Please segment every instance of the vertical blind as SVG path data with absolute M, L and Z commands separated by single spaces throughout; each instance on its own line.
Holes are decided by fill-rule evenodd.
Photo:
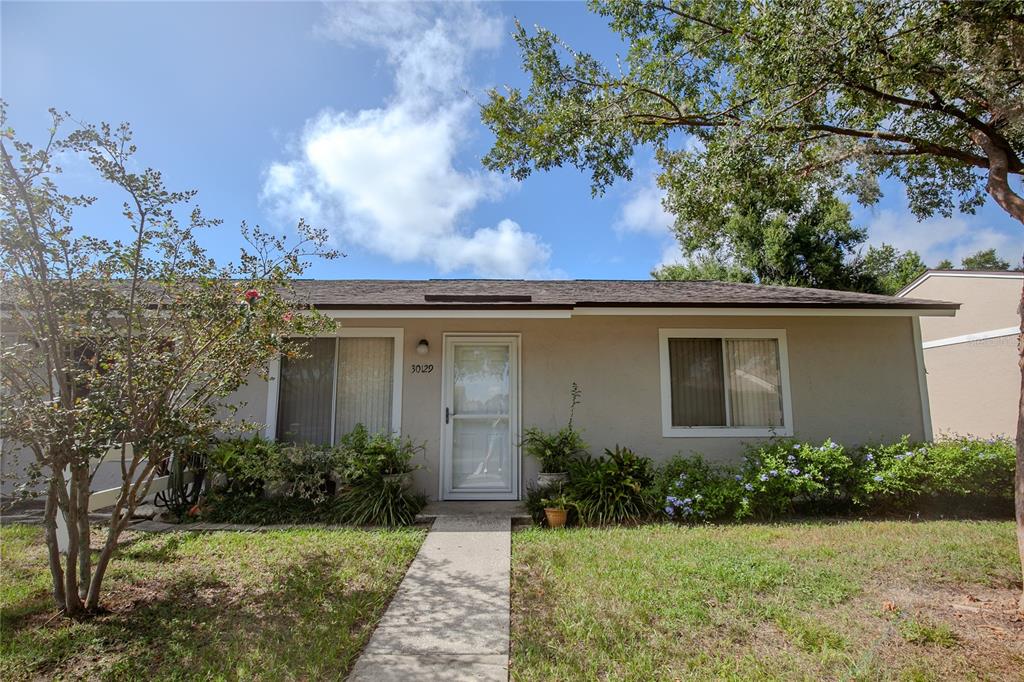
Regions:
M 686 427 L 704 426 L 775 427 L 783 425 L 781 374 L 777 339 L 671 338 L 668 342 L 673 426 Z
M 335 428 L 336 440 L 353 429 L 358 424 L 363 424 L 370 433 L 391 432 L 391 414 L 393 391 L 393 378 L 394 338 L 343 338 L 339 340 Z
M 363 424 L 370 433 L 390 432 L 392 428 L 392 409 L 394 393 L 394 338 L 349 337 L 334 339 L 310 339 L 302 342 L 302 358 L 282 360 L 280 378 L 277 431 L 278 438 L 283 441 L 324 445 L 336 442 L 358 424 Z
M 706 338 L 678 338 L 669 340 L 669 348 L 672 394 L 672 422 L 674 426 L 695 426 L 726 425 L 726 407 L 723 383 L 723 359 L 720 339 Z
M 331 439 L 332 413 L 332 396 L 334 382 L 335 339 L 309 339 L 301 342 L 299 357 L 293 359 L 283 358 L 281 364 L 277 430 L 278 438 L 284 441 L 300 443 L 329 444 Z

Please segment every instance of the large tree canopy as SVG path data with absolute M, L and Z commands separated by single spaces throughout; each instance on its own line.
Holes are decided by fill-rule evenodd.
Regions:
M 492 91 L 482 117 L 498 136 L 484 163 L 523 179 L 533 170 L 571 164 L 592 174 L 594 191 L 601 191 L 617 177 L 631 177 L 630 159 L 637 145 L 653 145 L 665 170 L 663 187 L 690 181 L 710 186 L 719 174 L 733 175 L 752 157 L 766 157 L 795 174 L 828 177 L 867 203 L 879 198 L 877 177 L 890 174 L 904 182 L 912 210 L 919 216 L 977 208 L 987 191 L 1004 210 L 1024 222 L 1024 201 L 1009 183 L 1023 171 L 1024 6 L 1018 1 L 961 2 L 925 0 L 869 0 L 865 2 L 786 0 L 764 4 L 741 0 L 684 0 L 657 2 L 598 0 L 591 4 L 630 45 L 625 58 L 612 69 L 586 53 L 574 52 L 549 31 L 540 28 L 532 35 L 519 25 L 515 35 L 532 81 L 528 90 Z M 702 145 L 682 145 L 679 130 L 698 137 Z
M 1018 185 L 1024 166 L 1024 4 L 1019 0 L 775 0 L 592 0 L 591 5 L 629 45 L 625 55 L 612 66 L 572 49 L 544 28 L 532 34 L 519 25 L 515 34 L 530 81 L 529 89 L 492 90 L 481 116 L 497 137 L 484 163 L 522 180 L 532 172 L 570 164 L 591 173 L 593 191 L 601 192 L 618 177 L 632 177 L 630 161 L 638 146 L 652 147 L 663 170 L 658 182 L 668 193 L 667 206 L 674 207 L 685 187 L 728 187 L 754 163 L 765 163 L 786 175 L 854 195 L 863 203 L 875 203 L 880 196 L 878 177 L 895 177 L 905 186 L 910 207 L 917 217 L 975 210 L 989 195 L 1007 213 L 1024 224 L 1024 202 Z M 1017 516 L 1021 562 L 1024 566 L 1024 390 L 1018 431 Z M 692 218 L 679 211 L 677 222 Z
M 693 272 L 704 271 L 713 261 L 719 261 L 724 273 L 739 271 L 747 280 L 773 284 L 873 291 L 872 283 L 862 281 L 855 260 L 856 249 L 866 240 L 866 232 L 851 225 L 851 214 L 847 205 L 827 189 L 796 181 L 768 166 L 752 161 L 743 173 L 717 185 L 707 186 L 682 183 L 673 187 L 670 209 L 678 216 L 675 228 L 684 256 L 691 258 L 702 254 Z M 662 271 L 662 277 L 676 269 Z

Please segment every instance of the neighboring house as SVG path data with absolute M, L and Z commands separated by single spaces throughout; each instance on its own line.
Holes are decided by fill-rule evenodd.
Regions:
M 1021 381 L 1017 345 L 1020 323 L 1018 312 L 1024 276 L 1021 272 L 935 270 L 926 272 L 895 295 L 900 297 L 931 298 L 961 302 L 961 308 L 956 317 L 922 319 L 921 326 L 933 427 L 937 434 L 950 433 L 982 436 L 999 435 L 1012 436 L 1016 430 Z
M 537 476 L 537 463 L 522 457 L 517 443 L 524 427 L 558 429 L 567 422 L 572 381 L 583 389 L 574 420 L 595 453 L 620 443 L 660 462 L 678 453 L 701 453 L 712 460 L 737 462 L 744 444 L 777 435 L 819 440 L 830 437 L 849 446 L 908 434 L 915 440 L 931 437 L 919 318 L 939 315 L 950 322 L 958 304 L 823 290 L 709 282 L 444 280 L 415 281 L 297 281 L 299 294 L 342 325 L 334 336 L 309 339 L 304 359 L 274 363 L 270 383 L 254 378 L 238 395 L 242 415 L 265 423 L 267 437 L 330 444 L 360 422 L 372 430 L 398 432 L 426 446 L 415 485 L 433 499 L 518 499 Z

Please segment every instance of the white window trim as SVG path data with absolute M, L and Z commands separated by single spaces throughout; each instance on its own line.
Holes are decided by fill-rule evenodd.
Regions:
M 790 436 L 794 433 L 786 330 L 779 329 L 671 329 L 661 328 L 659 333 L 660 377 L 662 426 L 662 436 L 668 438 L 691 437 L 757 437 Z M 779 368 L 782 385 L 783 426 L 779 427 L 760 428 L 752 427 L 681 427 L 672 425 L 671 379 L 668 341 L 673 338 L 734 338 L 777 339 L 779 354 Z
M 393 434 L 401 435 L 402 417 L 402 396 L 404 359 L 404 328 L 342 327 L 332 334 L 321 334 L 316 338 L 394 338 L 392 416 Z M 264 432 L 265 437 L 270 440 L 276 440 L 276 428 L 279 405 L 281 362 L 279 357 L 272 360 L 268 369 L 268 387 L 267 414 Z M 332 441 L 335 428 L 332 418 Z M 335 358 L 335 369 L 338 364 Z M 332 395 L 332 401 L 337 398 Z

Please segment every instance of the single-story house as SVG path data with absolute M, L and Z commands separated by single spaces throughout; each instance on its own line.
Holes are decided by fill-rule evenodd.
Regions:
M 1024 279 L 1024 272 L 945 270 L 928 270 L 895 295 L 942 299 L 960 302 L 961 307 L 956 317 L 928 317 L 921 320 L 921 331 L 933 424 L 936 433 L 1014 436 L 1017 427 L 1018 401 L 1021 383 L 1017 346 L 1020 329 L 1019 307 Z
M 583 390 L 574 421 L 594 451 L 620 444 L 660 461 L 679 453 L 698 452 L 715 461 L 737 461 L 744 444 L 776 436 L 834 440 L 852 445 L 909 434 L 914 439 L 931 438 L 928 394 L 921 349 L 921 318 L 954 316 L 958 303 L 822 290 L 715 282 L 456 280 L 402 281 L 306 280 L 296 283 L 300 295 L 341 324 L 335 334 L 307 340 L 307 357 L 273 364 L 270 382 L 254 379 L 237 394 L 244 416 L 265 423 L 267 437 L 331 444 L 360 422 L 375 431 L 393 431 L 426 446 L 414 484 L 433 499 L 518 500 L 538 474 L 538 463 L 523 457 L 517 443 L 526 427 L 561 428 L 568 419 L 572 381 Z

